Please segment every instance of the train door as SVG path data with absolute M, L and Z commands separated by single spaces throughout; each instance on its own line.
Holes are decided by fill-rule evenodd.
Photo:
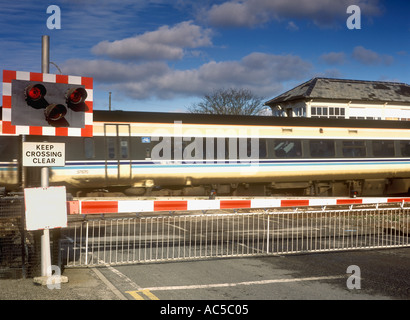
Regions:
M 129 185 L 131 178 L 131 169 L 130 146 L 130 124 L 105 124 L 104 128 L 105 142 L 105 172 L 107 184 L 112 186 L 119 185 Z

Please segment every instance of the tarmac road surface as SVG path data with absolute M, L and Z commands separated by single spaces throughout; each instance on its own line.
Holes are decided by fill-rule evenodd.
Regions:
M 128 299 L 161 300 L 296 300 L 306 299 L 311 300 L 325 299 L 336 300 L 410 299 L 410 248 L 400 249 L 370 250 L 266 257 L 241 258 L 170 263 L 147 264 L 135 266 L 119 266 L 100 269 L 101 273 Z M 354 269 L 348 271 L 349 266 Z
M 410 300 L 410 247 L 397 249 L 367 250 L 296 255 L 221 259 L 116 266 L 93 268 L 66 268 L 62 274 L 69 278 L 69 282 L 61 285 L 60 289 L 51 290 L 44 286 L 35 285 L 32 279 L 0 280 L 0 300 L 27 300 L 174 300 L 184 301 L 189 300 L 230 300 L 235 301 L 266 300 L 341 300 L 380 300 L 399 299 Z M 358 267 L 359 275 L 356 270 L 348 272 L 349 265 Z M 356 273 L 361 278 L 353 278 Z

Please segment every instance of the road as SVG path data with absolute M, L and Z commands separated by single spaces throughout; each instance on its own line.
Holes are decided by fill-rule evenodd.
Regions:
M 304 299 L 315 300 L 319 299 L 332 300 L 364 300 L 410 299 L 410 248 L 372 250 L 263 257 L 219 259 L 195 261 L 113 266 L 94 269 L 98 274 L 117 295 L 120 299 L 139 300 L 230 300 L 236 301 L 255 300 L 297 300 Z

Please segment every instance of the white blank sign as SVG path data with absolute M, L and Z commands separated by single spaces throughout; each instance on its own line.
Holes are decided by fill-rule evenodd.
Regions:
M 67 227 L 67 216 L 66 193 L 66 187 L 50 187 L 46 188 L 24 188 L 25 202 L 26 230 L 37 230 L 58 228 Z

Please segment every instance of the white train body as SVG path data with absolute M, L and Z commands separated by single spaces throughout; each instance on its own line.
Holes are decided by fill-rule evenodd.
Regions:
M 186 195 L 205 196 L 212 192 L 221 195 L 313 195 L 328 196 L 402 194 L 407 193 L 410 187 L 410 123 L 389 121 L 306 119 L 263 117 L 216 116 L 205 115 L 94 111 L 93 138 L 25 136 L 26 141 L 66 142 L 66 166 L 50 168 L 50 185 L 66 185 L 68 189 L 81 194 L 112 191 L 135 195 Z M 0 136 L 0 185 L 8 190 L 16 190 L 22 187 L 39 185 L 39 168 L 22 168 L 21 163 L 21 136 Z

